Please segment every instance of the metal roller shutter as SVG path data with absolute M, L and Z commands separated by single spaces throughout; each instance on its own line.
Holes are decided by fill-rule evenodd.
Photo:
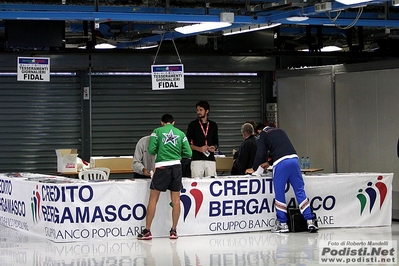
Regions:
M 80 111 L 81 99 L 80 79 L 75 73 L 51 74 L 51 82 L 16 82 L 16 73 L 1 73 L 0 80 L 0 150 L 0 172 L 10 172 L 19 171 L 43 173 L 55 172 L 57 168 L 55 149 L 64 148 L 71 148 L 80 149 L 81 115 Z
M 160 118 L 165 112 L 173 115 L 176 121 L 176 126 L 185 132 L 190 121 L 196 118 L 196 112 L 195 105 L 198 100 L 206 100 L 211 104 L 210 119 L 218 123 L 219 129 L 220 150 L 230 156 L 233 148 L 238 148 L 242 141 L 240 130 L 242 123 L 250 120 L 257 122 L 261 121 L 262 110 L 261 83 L 260 78 L 256 73 L 238 74 L 222 74 L 214 73 L 206 74 L 193 73 L 185 75 L 185 90 L 170 90 L 152 91 L 151 86 L 151 78 L 149 74 L 129 73 L 117 73 L 112 76 L 104 73 L 93 73 L 92 80 L 92 156 L 121 156 L 132 155 L 137 141 L 143 136 L 151 133 L 154 128 L 160 126 Z

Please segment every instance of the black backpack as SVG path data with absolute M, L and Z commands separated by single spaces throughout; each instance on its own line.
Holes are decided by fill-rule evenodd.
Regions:
M 301 232 L 308 231 L 308 227 L 307 222 L 301 213 L 299 208 L 289 208 L 287 211 L 288 218 L 288 222 L 287 222 L 289 229 L 290 232 Z M 318 228 L 317 218 L 316 214 L 312 211 L 313 218 L 313 222 L 314 220 L 316 225 Z

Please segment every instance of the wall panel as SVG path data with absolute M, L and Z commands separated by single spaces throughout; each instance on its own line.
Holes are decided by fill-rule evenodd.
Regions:
M 331 80 L 331 74 L 325 73 L 320 74 L 315 72 L 313 75 L 309 74 L 305 75 L 294 75 L 290 78 L 288 74 L 278 79 L 278 95 L 277 99 L 278 105 L 278 126 L 286 131 L 290 138 L 299 156 L 309 156 L 311 161 L 311 167 L 323 167 L 325 172 L 334 172 L 334 147 L 333 124 L 333 90 Z
M 319 146 L 316 155 L 322 158 L 329 154 L 333 155 L 335 147 L 336 153 L 336 172 L 393 172 L 395 176 L 399 175 L 399 167 L 397 153 L 399 105 L 399 91 L 397 87 L 399 80 L 399 69 L 398 62 L 389 64 L 397 68 L 387 69 L 387 65 L 376 62 L 376 64 L 366 64 L 334 66 L 330 70 L 334 81 L 328 90 L 328 78 L 323 77 L 327 70 L 305 70 L 283 71 L 278 79 L 278 110 L 280 126 L 288 129 L 297 148 L 298 154 L 312 146 Z M 399 181 L 394 177 L 393 186 L 393 219 L 399 219 Z M 327 140 L 332 139 L 333 150 Z M 332 121 L 333 126 L 330 130 L 330 126 L 328 120 Z M 309 132 L 317 133 L 311 136 Z M 329 109 L 332 113 L 328 116 Z
M 362 71 L 336 74 L 337 108 L 337 142 L 338 170 L 348 172 L 393 172 L 395 177 L 399 175 L 399 166 L 397 154 L 397 146 L 399 127 L 398 119 L 399 115 L 399 90 L 396 88 L 399 81 L 399 69 L 390 69 L 386 70 Z M 399 182 L 397 178 L 394 178 L 393 185 L 393 217 L 399 220 L 399 205 L 397 204 L 399 197 Z

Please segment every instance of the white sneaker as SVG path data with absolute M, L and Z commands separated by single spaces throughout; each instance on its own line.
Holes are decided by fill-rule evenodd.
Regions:
M 308 229 L 310 233 L 313 233 L 318 231 L 318 227 L 316 222 L 313 220 L 307 220 Z
M 289 232 L 289 229 L 287 224 L 285 223 L 280 223 L 280 221 L 276 220 L 276 224 L 275 224 L 274 228 L 271 229 L 271 232 L 274 233 L 285 233 Z

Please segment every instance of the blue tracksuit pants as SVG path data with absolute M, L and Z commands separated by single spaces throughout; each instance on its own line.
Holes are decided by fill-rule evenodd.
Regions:
M 287 183 L 290 183 L 294 191 L 297 202 L 299 205 L 300 210 L 306 220 L 311 220 L 313 217 L 311 213 L 310 204 L 305 192 L 304 187 L 304 183 L 298 160 L 298 158 L 286 158 L 276 164 L 273 168 L 273 180 L 275 196 L 275 203 L 277 218 L 281 223 L 286 223 L 288 219 L 287 216 L 287 206 L 285 196 L 285 187 Z

